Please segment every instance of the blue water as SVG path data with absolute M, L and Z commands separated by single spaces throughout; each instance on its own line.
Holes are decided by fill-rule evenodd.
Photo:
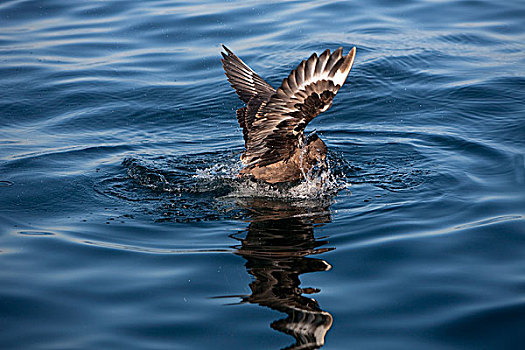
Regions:
M 0 2 L 0 349 L 280 349 L 285 348 L 362 349 L 524 349 L 525 342 L 525 2 L 521 1 L 250 1 L 15 1 Z M 308 186 L 274 190 L 244 183 L 235 178 L 243 145 L 234 110 L 242 105 L 227 82 L 220 63 L 220 43 L 226 44 L 275 87 L 304 58 L 327 49 L 358 47 L 354 68 L 331 109 L 310 123 L 330 148 L 332 187 L 317 192 Z

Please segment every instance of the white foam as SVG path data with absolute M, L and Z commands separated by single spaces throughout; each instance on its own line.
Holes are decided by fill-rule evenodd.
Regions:
M 327 198 L 334 195 L 339 191 L 347 188 L 351 185 L 344 178 L 338 177 L 331 172 L 330 162 L 327 160 L 327 166 L 323 169 L 311 169 L 308 173 L 303 173 L 305 179 L 300 182 L 292 184 L 269 184 L 264 182 L 243 178 L 237 176 L 242 167 L 242 163 L 238 161 L 230 161 L 232 162 L 217 163 L 207 168 L 201 169 L 197 169 L 194 178 L 208 182 L 225 181 L 224 185 L 229 187 L 233 190 L 224 197 L 234 198 L 261 198 L 286 200 Z
M 196 169 L 196 174 L 192 177 L 199 179 L 207 180 L 228 179 L 235 179 L 242 167 L 242 164 L 239 162 L 236 163 L 233 162 L 229 163 L 219 163 L 215 164 L 208 168 L 200 169 Z

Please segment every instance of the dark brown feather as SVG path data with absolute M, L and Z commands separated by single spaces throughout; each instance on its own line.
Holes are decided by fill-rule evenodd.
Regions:
M 223 65 L 229 80 L 241 99 L 246 103 L 247 107 L 238 110 L 237 117 L 242 128 L 246 149 L 242 159 L 247 168 L 262 167 L 276 163 L 290 158 L 304 142 L 304 131 L 308 123 L 319 114 L 330 107 L 336 94 L 344 83 L 353 63 L 355 55 L 355 48 L 347 55 L 343 57 L 343 49 L 339 48 L 330 54 L 330 50 L 326 50 L 319 56 L 314 53 L 307 60 L 303 60 L 283 81 L 280 87 L 276 91 L 228 49 L 224 47 L 227 53 L 223 53 Z
M 226 76 L 242 101 L 248 103 L 251 98 L 255 96 L 271 96 L 276 90 L 272 87 L 251 69 L 246 64 L 224 45 L 223 46 L 226 53 L 222 52 L 223 59 L 221 59 Z
M 246 145 L 246 143 L 248 139 L 248 130 L 246 126 L 245 117 L 246 119 L 246 112 L 247 108 L 245 107 L 243 107 L 236 110 L 236 116 L 239 124 L 242 130 L 243 134 L 243 138 Z

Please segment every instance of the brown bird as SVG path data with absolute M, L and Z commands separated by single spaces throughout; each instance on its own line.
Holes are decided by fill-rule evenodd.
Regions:
M 319 56 L 315 53 L 305 60 L 283 80 L 281 86 L 276 90 L 260 77 L 229 49 L 223 45 L 222 62 L 228 80 L 246 106 L 236 110 L 237 119 L 242 130 L 246 148 L 241 157 L 244 166 L 239 176 L 250 177 L 270 183 L 287 182 L 303 179 L 312 168 L 325 162 L 327 151 L 325 143 L 315 134 L 306 138 L 304 132 L 306 126 L 316 116 L 325 111 L 332 105 L 333 99 L 345 81 L 352 67 L 356 51 L 355 47 L 344 57 L 342 46 L 332 53 L 327 49 Z

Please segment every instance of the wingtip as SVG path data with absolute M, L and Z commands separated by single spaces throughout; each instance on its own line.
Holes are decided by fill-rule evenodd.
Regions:
M 356 54 L 356 47 L 354 46 L 349 52 L 344 59 L 350 61 L 350 66 L 353 65 L 353 62 L 355 58 Z
M 228 55 L 231 55 L 232 53 L 232 51 L 227 47 L 223 44 L 221 44 L 222 48 L 225 50 Z
M 338 68 L 337 70 L 339 73 L 337 79 L 336 77 L 337 84 L 342 86 L 343 85 L 353 66 L 355 58 L 356 49 L 354 46 L 344 58 L 343 56 L 344 59 L 341 64 Z

